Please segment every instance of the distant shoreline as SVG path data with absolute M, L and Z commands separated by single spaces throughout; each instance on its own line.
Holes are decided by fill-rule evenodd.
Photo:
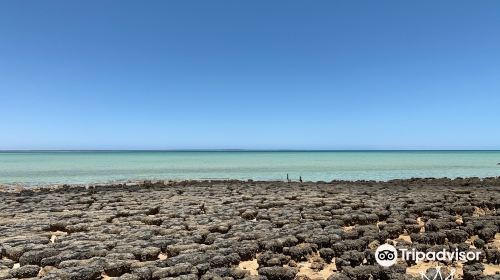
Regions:
M 257 183 L 286 185 L 307 184 L 342 185 L 365 186 L 373 185 L 386 186 L 396 185 L 400 186 L 415 185 L 423 185 L 428 186 L 432 185 L 453 186 L 464 186 L 478 184 L 500 185 L 500 176 L 495 177 L 486 177 L 482 178 L 476 177 L 465 177 L 449 178 L 445 177 L 439 178 L 416 178 L 402 179 L 380 180 L 343 180 L 321 181 L 306 181 L 300 182 L 296 180 L 292 180 L 289 182 L 281 180 L 250 180 L 227 179 L 197 179 L 175 180 L 168 179 L 164 180 L 123 180 L 108 182 L 98 182 L 86 184 L 75 183 L 53 184 L 10 184 L 0 183 L 0 192 L 8 192 L 24 190 L 32 190 L 49 189 L 58 190 L 68 188 L 88 188 L 111 187 L 121 187 L 130 186 L 141 187 L 162 186 L 166 187 L 170 186 L 206 184 L 236 184 Z
M 449 152 L 483 152 L 498 152 L 500 149 L 94 149 L 54 149 L 56 150 L 48 149 L 36 149 L 32 150 L 28 149 L 14 150 L 6 149 L 8 150 L 0 150 L 0 153 L 19 152 Z

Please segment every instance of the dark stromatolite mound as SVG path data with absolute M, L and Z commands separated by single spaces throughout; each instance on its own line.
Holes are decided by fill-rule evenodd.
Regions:
M 457 179 L 415 179 L 384 182 L 367 181 L 349 182 L 340 181 L 309 183 L 214 181 L 151 182 L 84 187 L 67 186 L 0 193 L 0 279 L 41 277 L 47 279 L 100 279 L 104 276 L 119 279 L 263 279 L 315 279 L 319 277 L 334 279 L 414 279 L 415 275 L 404 274 L 408 267 L 416 265 L 411 260 L 388 269 L 381 269 L 374 260 L 374 252 L 377 246 L 388 241 L 400 248 L 415 248 L 421 251 L 467 249 L 473 246 L 482 253 L 481 260 L 464 265 L 462 278 L 477 279 L 483 277 L 484 266 L 500 266 L 500 178 L 461 178 Z

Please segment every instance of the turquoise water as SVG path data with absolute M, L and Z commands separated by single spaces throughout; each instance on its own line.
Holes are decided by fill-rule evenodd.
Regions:
M 337 151 L 297 152 L 217 151 L 114 151 L 110 152 L 100 151 L 63 151 L 59 152 L 0 152 L 0 183 L 46 184 L 67 183 L 95 183 L 113 181 L 144 179 L 224 179 L 285 180 L 287 172 L 293 180 L 301 176 L 305 180 L 321 180 L 344 179 L 349 180 L 364 179 L 385 180 L 397 178 L 426 177 L 462 177 L 475 176 L 479 177 L 500 176 L 500 151 Z

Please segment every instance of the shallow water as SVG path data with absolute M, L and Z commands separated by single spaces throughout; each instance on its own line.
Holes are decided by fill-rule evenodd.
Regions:
M 313 152 L 283 151 L 52 151 L 42 152 L 0 152 L 0 183 L 42 184 L 65 183 L 88 183 L 143 179 L 224 179 L 285 180 L 287 172 L 293 180 L 301 176 L 305 180 L 325 180 L 342 179 L 351 180 L 364 179 L 385 180 L 399 178 L 424 177 L 466 177 L 475 176 L 479 177 L 500 176 L 500 151 L 317 151 Z

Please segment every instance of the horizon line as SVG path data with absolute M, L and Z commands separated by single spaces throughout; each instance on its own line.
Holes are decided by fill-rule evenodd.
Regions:
M 500 151 L 500 149 L 4 149 L 6 150 L 0 149 L 0 152 L 373 152 L 392 152 L 402 151 L 400 152 L 409 151 L 407 152 L 416 151 L 437 151 L 435 152 L 444 151 L 442 152 L 451 151 Z

